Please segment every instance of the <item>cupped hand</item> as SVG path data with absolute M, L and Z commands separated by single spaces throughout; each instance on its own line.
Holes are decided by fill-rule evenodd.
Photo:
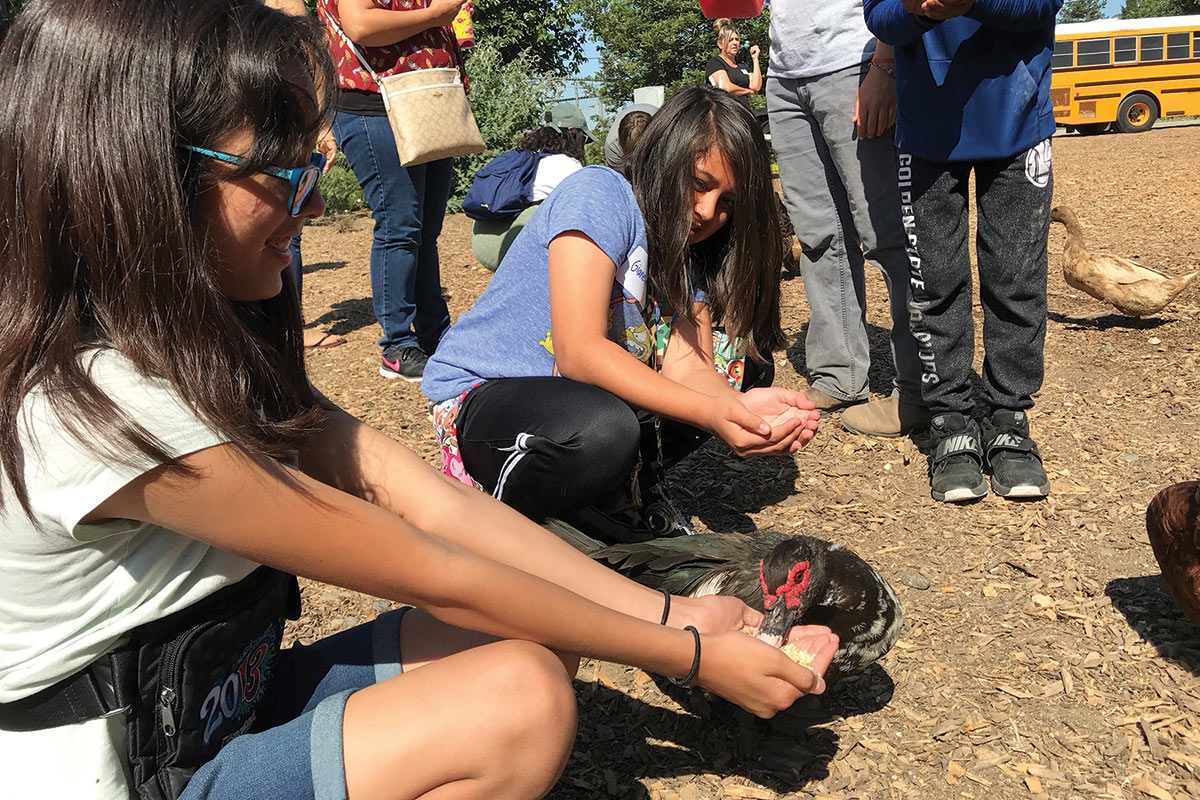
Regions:
M 759 717 L 768 718 L 789 707 L 801 696 L 812 693 L 818 694 L 826 690 L 823 678 L 815 672 L 792 661 L 780 650 L 740 631 L 703 635 L 700 667 L 696 682 Z M 832 652 L 825 659 L 825 651 L 836 647 L 836 637 L 825 628 L 823 636 L 814 629 L 800 637 L 804 643 L 816 649 L 824 660 L 823 666 L 827 668 Z
M 746 407 L 766 420 L 772 427 L 772 438 L 782 442 L 786 434 L 795 434 L 785 448 L 781 445 L 769 452 L 796 452 L 813 438 L 818 428 L 820 416 L 814 405 L 804 393 L 777 387 L 764 387 L 748 390 L 741 398 Z
M 813 657 L 809 669 L 822 678 L 827 671 L 839 645 L 838 637 L 830 631 L 828 627 L 817 625 L 799 625 L 793 627 L 788 633 L 785 643 L 796 646 Z
M 758 627 L 762 625 L 763 613 L 752 609 L 738 598 L 721 595 L 712 595 L 696 598 L 672 597 L 672 608 L 669 624 L 675 627 L 695 626 L 701 634 L 741 630 L 746 627 Z

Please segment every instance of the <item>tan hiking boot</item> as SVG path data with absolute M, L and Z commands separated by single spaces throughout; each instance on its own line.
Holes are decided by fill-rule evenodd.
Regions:
M 889 438 L 897 437 L 929 427 L 930 415 L 927 409 L 904 402 L 897 397 L 892 396 L 873 400 L 847 409 L 842 416 L 842 427 L 852 432 L 870 436 Z
M 822 414 L 843 409 L 860 404 L 864 404 L 865 400 L 846 400 L 834 397 L 814 387 L 809 387 L 802 391 Z

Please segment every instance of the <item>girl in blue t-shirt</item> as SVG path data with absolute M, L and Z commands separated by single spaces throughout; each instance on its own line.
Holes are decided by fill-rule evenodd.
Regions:
M 606 539 L 633 540 L 691 532 L 666 495 L 662 471 L 713 434 L 742 456 L 792 452 L 811 440 L 819 417 L 802 392 L 769 387 L 773 373 L 770 353 L 781 345 L 778 275 L 786 254 L 773 203 L 767 146 L 750 113 L 721 90 L 693 86 L 674 95 L 650 121 L 628 162 L 629 182 L 607 168 L 589 167 L 568 178 L 533 216 L 475 306 L 446 335 L 428 366 L 422 388 L 433 403 L 434 424 L 442 444 L 444 472 L 482 487 L 532 518 L 563 517 Z

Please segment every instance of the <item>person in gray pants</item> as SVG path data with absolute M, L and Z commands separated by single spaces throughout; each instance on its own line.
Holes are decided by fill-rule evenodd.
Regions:
M 818 408 L 827 411 L 846 409 L 841 420 L 846 429 L 871 435 L 899 436 L 927 424 L 920 393 L 921 366 L 909 324 L 907 301 L 909 266 L 897 184 L 897 155 L 893 140 L 895 112 L 895 73 L 891 46 L 879 44 L 865 26 L 861 0 L 774 0 L 772 8 L 767 98 L 772 138 L 789 215 L 802 248 L 801 271 L 811 315 L 805 346 L 806 364 L 812 386 L 805 392 Z M 896 368 L 895 392 L 889 397 L 868 402 L 870 357 L 866 323 L 864 262 L 870 260 L 882 269 L 890 295 L 892 357 Z

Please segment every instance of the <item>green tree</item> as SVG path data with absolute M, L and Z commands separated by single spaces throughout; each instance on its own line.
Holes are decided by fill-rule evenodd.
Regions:
M 1104 16 L 1102 0 L 1068 0 L 1064 4 L 1058 18 L 1059 22 L 1065 23 L 1084 22 L 1099 19 Z
M 474 0 L 473 24 L 477 42 L 492 42 L 497 46 L 502 60 L 512 59 L 522 52 L 535 73 L 566 75 L 573 73 L 581 62 L 585 31 L 573 0 L 528 3 L 509 0 Z
M 599 40 L 601 60 L 599 95 L 605 106 L 612 110 L 629 101 L 635 88 L 646 85 L 665 85 L 669 93 L 684 85 L 699 83 L 705 79 L 704 65 L 716 52 L 713 21 L 704 17 L 695 2 L 681 3 L 676 0 L 577 0 L 587 29 Z M 756 43 L 761 49 L 760 62 L 765 75 L 769 48 L 769 14 L 765 12 L 760 17 L 735 21 L 746 47 Z M 752 104 L 762 104 L 762 94 L 752 97 Z M 744 51 L 743 59 L 749 59 L 748 52 Z
M 1120 16 L 1124 18 L 1133 18 L 1167 16 L 1173 16 L 1200 13 L 1200 0 L 1125 0 Z
M 505 57 L 496 42 L 484 38 L 468 53 L 466 66 L 470 81 L 470 103 L 488 152 L 456 158 L 454 179 L 448 213 L 457 213 L 461 208 L 461 202 L 474 177 L 476 171 L 495 155 L 515 146 L 525 131 L 538 126 L 547 106 L 547 99 L 559 96 L 562 84 L 557 77 L 535 71 L 535 59 L 526 51 L 519 51 L 514 55 Z

